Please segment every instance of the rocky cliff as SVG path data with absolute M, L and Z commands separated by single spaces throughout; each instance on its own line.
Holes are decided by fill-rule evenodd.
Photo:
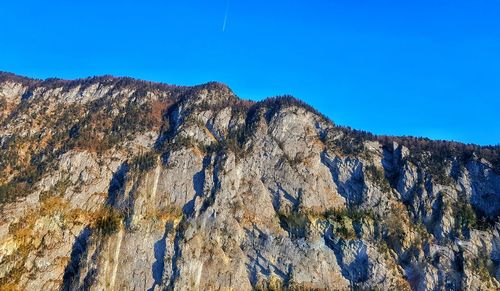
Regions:
M 312 108 L 291 97 L 280 97 L 254 102 L 239 99 L 224 84 L 212 83 L 191 87 L 181 87 L 108 76 L 69 81 L 56 79 L 36 80 L 1 72 L 0 80 L 0 289 L 62 290 L 228 290 L 279 289 L 302 290 L 314 289 L 337 290 L 361 289 L 404 290 L 494 290 L 500 289 L 500 191 L 499 148 L 413 138 L 382 137 L 337 126 Z

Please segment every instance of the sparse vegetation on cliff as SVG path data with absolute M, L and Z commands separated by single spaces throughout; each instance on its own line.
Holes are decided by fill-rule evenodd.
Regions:
M 0 126 L 0 211 L 2 215 L 0 231 L 0 285 L 12 287 L 46 286 L 50 289 L 141 289 L 145 287 L 155 289 L 216 289 L 225 287 L 245 290 L 258 289 L 388 289 L 465 289 L 475 286 L 497 289 L 494 241 L 497 235 L 493 226 L 498 223 L 498 149 L 415 138 L 378 136 L 335 125 L 308 105 L 290 96 L 277 97 L 258 102 L 240 100 L 222 83 L 210 83 L 193 87 L 177 87 L 106 76 L 75 81 L 11 79 L 23 86 L 11 99 L 19 97 L 19 104 L 9 104 Z

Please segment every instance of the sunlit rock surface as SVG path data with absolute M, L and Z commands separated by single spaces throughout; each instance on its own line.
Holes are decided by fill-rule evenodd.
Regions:
M 71 81 L 52 79 L 42 81 L 1 73 L 0 78 L 0 202 L 0 289 L 63 290 L 194 290 L 313 289 L 336 290 L 364 289 L 399 290 L 498 290 L 500 275 L 500 184 L 498 147 L 481 147 L 411 138 L 379 137 L 337 126 L 312 108 L 291 97 L 275 98 L 256 103 L 239 99 L 224 84 L 210 83 L 193 87 L 181 87 L 107 76 Z

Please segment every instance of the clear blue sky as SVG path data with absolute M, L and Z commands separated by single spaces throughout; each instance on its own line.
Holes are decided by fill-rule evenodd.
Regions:
M 424 136 L 436 139 L 448 139 L 481 144 L 500 144 L 500 1 L 465 0 L 373 1 L 348 0 L 268 1 L 219 0 L 209 1 L 180 0 L 174 1 L 33 1 L 11 0 L 3 2 L 0 8 L 0 70 L 40 78 L 52 77 L 77 78 L 93 75 L 112 74 L 182 85 L 191 85 L 214 80 L 226 83 L 241 97 L 256 100 L 272 95 L 291 94 L 311 104 L 339 124 L 383 134 Z

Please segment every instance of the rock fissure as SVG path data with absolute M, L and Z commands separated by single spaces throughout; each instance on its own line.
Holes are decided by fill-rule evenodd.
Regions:
M 257 102 L 238 99 L 228 87 L 217 82 L 193 87 L 179 87 L 108 76 L 71 81 L 57 80 L 36 80 L 0 73 L 0 278 L 0 289 L 18 289 L 109 290 L 113 289 L 184 290 L 315 290 L 381 289 L 385 290 L 498 290 L 500 286 L 500 191 L 499 148 L 478 146 L 419 138 L 378 136 L 336 125 L 308 105 L 290 96 L 276 97 Z

